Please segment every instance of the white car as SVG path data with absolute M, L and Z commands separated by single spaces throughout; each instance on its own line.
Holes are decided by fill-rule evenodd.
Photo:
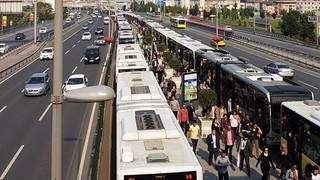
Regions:
M 232 31 L 232 27 L 228 25 L 227 26 L 226 24 L 225 29 L 228 30 Z
M 4 54 L 8 52 L 9 50 L 9 46 L 5 43 L 0 43 L 0 54 Z
M 41 27 L 39 31 L 39 33 L 47 33 L 48 30 L 47 27 Z
M 65 22 L 67 23 L 71 23 L 72 22 L 71 18 L 67 18 Z
M 70 76 L 67 81 L 65 81 L 63 89 L 64 93 L 66 93 L 68 91 L 78 89 L 85 87 L 87 87 L 88 83 L 88 81 L 87 77 L 83 74 L 74 74 Z
M 48 59 L 52 60 L 54 57 L 54 48 L 52 47 L 47 47 L 43 49 L 40 55 L 40 60 L 47 59 Z
M 84 32 L 82 35 L 82 40 L 91 40 L 92 38 L 92 36 L 90 32 Z

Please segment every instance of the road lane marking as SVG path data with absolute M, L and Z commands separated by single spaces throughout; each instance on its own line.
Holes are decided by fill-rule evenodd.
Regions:
M 78 43 L 80 43 L 80 40 L 78 40 Z
M 71 47 L 74 48 L 76 46 L 74 45 Z
M 80 62 L 82 62 L 84 58 L 83 56 L 80 60 Z
M 49 69 L 48 67 L 43 73 L 46 73 Z
M 23 149 L 24 148 L 24 144 L 23 146 L 22 144 L 16 153 L 13 158 L 8 165 L 0 177 L 0 180 L 3 180 L 4 179 L 6 175 L 9 171 L 15 161 L 16 160 Z
M 299 80 L 298 82 L 299 82 L 305 85 L 315 89 L 318 90 L 318 88 L 309 84 Z
M 69 52 L 69 50 L 64 53 L 66 54 L 70 53 Z
M 76 71 L 77 67 L 77 66 L 73 69 L 72 74 Z
M 6 109 L 7 107 L 8 106 L 4 106 L 0 111 L 0 113 Z
M 43 113 L 39 119 L 39 121 L 42 121 L 44 117 L 50 108 L 51 108 L 52 104 L 53 103 L 50 103 Z

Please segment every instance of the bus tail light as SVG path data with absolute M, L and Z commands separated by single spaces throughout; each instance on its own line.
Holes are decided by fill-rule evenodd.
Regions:
M 135 180 L 135 178 L 128 178 L 128 180 Z
M 192 180 L 193 178 L 192 174 L 187 174 L 186 176 L 186 180 Z

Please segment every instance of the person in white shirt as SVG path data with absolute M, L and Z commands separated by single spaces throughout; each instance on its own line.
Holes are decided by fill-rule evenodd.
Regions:
M 287 180 L 299 180 L 298 169 L 297 171 L 296 166 L 294 163 L 291 168 L 292 169 L 287 170 L 286 175 Z
M 311 179 L 314 180 L 320 180 L 319 167 L 318 166 L 314 166 L 313 168 L 313 172 L 311 174 Z

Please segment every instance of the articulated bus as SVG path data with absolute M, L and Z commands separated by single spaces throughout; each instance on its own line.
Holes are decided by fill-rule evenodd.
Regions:
M 171 17 L 170 20 L 171 26 L 178 28 L 186 28 L 186 19 L 182 17 Z
M 307 89 L 298 84 L 274 74 L 270 74 L 266 73 L 261 69 L 251 64 L 245 58 L 233 58 L 229 53 L 222 53 L 219 55 L 216 50 L 196 50 L 196 68 L 202 81 L 209 79 L 209 86 L 216 91 L 218 98 L 218 103 L 226 104 L 228 99 L 231 98 L 234 105 L 238 103 L 245 113 L 250 115 L 252 119 L 250 119 L 261 127 L 266 144 L 271 145 L 278 145 L 280 142 L 280 104 L 285 101 L 290 101 L 313 100 L 313 93 Z
M 303 176 L 312 172 L 312 167 L 316 166 L 320 167 L 320 109 L 320 102 L 312 100 L 310 101 L 305 101 L 283 102 L 281 105 L 281 144 L 287 144 L 289 140 L 289 132 L 292 136 L 297 142 L 297 148 L 292 155 L 291 159 L 296 161 L 299 169 Z M 288 145 L 289 151 L 292 150 Z
M 176 119 L 168 104 L 166 99 L 152 72 L 127 72 L 119 73 L 117 87 L 116 124 L 117 138 L 116 138 L 117 180 L 203 180 L 203 175 L 202 168 L 191 148 Z

